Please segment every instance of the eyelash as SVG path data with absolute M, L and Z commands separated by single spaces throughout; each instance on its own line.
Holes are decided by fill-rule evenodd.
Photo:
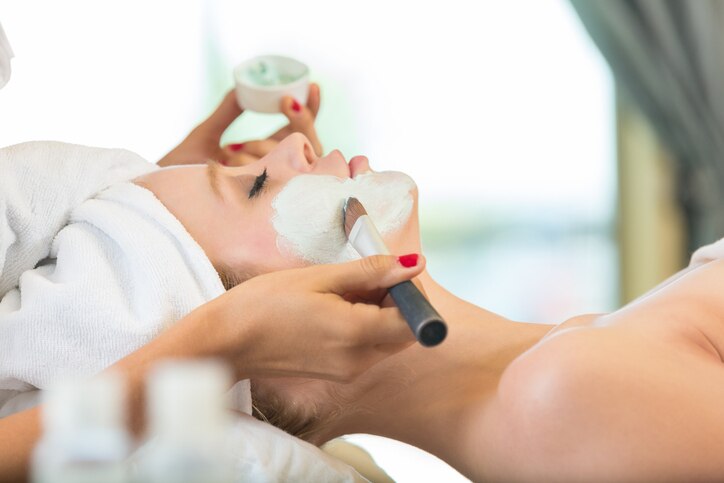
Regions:
M 266 167 L 262 174 L 256 177 L 253 185 L 248 195 L 248 199 L 251 199 L 257 196 L 262 190 L 265 186 L 268 177 Z

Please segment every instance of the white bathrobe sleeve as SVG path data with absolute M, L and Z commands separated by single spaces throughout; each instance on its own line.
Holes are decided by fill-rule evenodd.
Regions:
M 53 238 L 68 221 L 70 211 L 84 201 L 114 183 L 130 179 L 157 168 L 136 154 L 126 150 L 95 148 L 57 142 L 39 141 L 19 144 L 0 149 L 0 298 L 17 285 L 21 274 L 35 267 L 38 262 L 48 257 Z

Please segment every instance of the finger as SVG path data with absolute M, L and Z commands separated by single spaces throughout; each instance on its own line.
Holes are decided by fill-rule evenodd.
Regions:
M 317 134 L 314 122 L 315 118 L 309 108 L 301 106 L 295 99 L 287 96 L 282 99 L 281 104 L 282 113 L 288 118 L 289 122 L 288 126 L 291 132 L 298 132 L 304 134 L 309 140 L 316 154 L 322 156 L 322 146 Z
M 404 342 L 380 344 L 375 346 L 374 349 L 380 354 L 381 358 L 387 357 L 401 351 L 406 348 L 410 347 L 416 340 L 413 335 L 411 330 L 407 329 L 410 335 L 410 339 Z
M 312 128 L 315 120 L 314 116 L 308 107 L 302 105 L 294 98 L 290 96 L 284 96 L 280 102 L 281 112 L 286 116 L 289 121 L 289 127 L 292 132 L 300 132 L 304 133 Z
M 205 130 L 209 135 L 221 137 L 224 131 L 228 128 L 230 124 L 240 116 L 243 110 L 238 104 L 234 90 L 230 90 L 225 96 L 217 108 L 206 120 L 201 123 L 197 129 Z
M 364 294 L 380 288 L 388 288 L 398 283 L 409 280 L 418 275 L 423 271 L 425 264 L 424 256 L 419 256 L 413 266 L 404 266 L 396 256 L 390 255 L 377 255 L 341 264 L 331 265 L 319 265 L 318 270 L 321 289 L 342 295 L 347 294 Z
M 226 166 L 237 167 L 247 165 L 256 162 L 259 158 L 255 156 L 249 154 L 243 153 L 238 153 L 228 157 L 221 163 Z
M 400 312 L 396 307 L 380 308 L 374 305 L 356 304 L 352 306 L 352 314 L 349 319 L 350 324 L 355 324 L 350 328 L 352 333 L 351 337 L 358 345 L 393 345 L 408 344 L 417 340 Z
M 389 307 L 396 306 L 394 301 L 387 291 L 381 291 L 377 292 L 378 299 L 367 299 L 375 301 L 380 307 Z M 412 279 L 411 282 L 415 285 L 425 298 L 428 298 L 427 294 L 424 287 L 419 279 Z
M 317 115 L 321 104 L 321 93 L 319 85 L 315 83 L 309 85 L 308 96 L 306 107 L 311 113 L 312 117 L 316 120 Z M 276 141 L 281 141 L 294 131 L 291 129 L 290 125 L 286 125 L 269 137 L 278 140 Z M 317 154 L 321 155 L 321 151 Z
M 311 84 L 307 103 L 304 107 L 292 97 L 286 96 L 282 99 L 280 106 L 282 113 L 289 119 L 289 124 L 273 134 L 270 138 L 280 141 L 293 132 L 299 132 L 305 135 L 310 141 L 316 154 L 320 156 L 323 154 L 323 150 L 322 145 L 318 137 L 314 123 L 320 104 L 320 92 L 318 84 Z
M 319 85 L 315 83 L 311 83 L 309 87 L 307 103 L 306 102 L 307 107 L 310 111 L 315 119 L 317 117 L 321 102 L 321 93 Z
M 223 150 L 228 159 L 241 155 L 254 156 L 255 158 L 259 158 L 263 157 L 271 151 L 278 145 L 278 141 L 271 139 L 249 141 L 242 143 L 235 143 L 224 146 Z

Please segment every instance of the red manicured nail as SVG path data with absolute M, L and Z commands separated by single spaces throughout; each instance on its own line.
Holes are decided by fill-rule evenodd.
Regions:
M 418 262 L 419 255 L 414 253 L 412 254 L 404 255 L 399 257 L 398 260 L 402 266 L 407 268 L 416 266 Z
M 302 107 L 296 99 L 293 99 L 292 108 L 293 111 L 296 112 L 300 112 Z
M 245 144 L 243 143 L 234 143 L 236 144 L 231 144 L 228 146 L 232 151 L 237 152 L 243 149 L 243 148 Z
M 224 166 L 228 166 L 228 161 L 222 159 L 217 161 L 219 162 L 218 163 Z

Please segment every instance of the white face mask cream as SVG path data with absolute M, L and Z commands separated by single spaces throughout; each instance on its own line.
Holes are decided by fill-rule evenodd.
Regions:
M 343 227 L 342 214 L 344 202 L 350 196 L 357 198 L 364 206 L 382 236 L 399 230 L 407 221 L 413 208 L 412 190 L 416 187 L 410 176 L 398 172 L 364 173 L 352 179 L 342 179 L 334 176 L 320 175 L 300 175 L 289 181 L 272 202 L 273 213 L 272 224 L 277 233 L 277 247 L 283 255 L 292 256 L 314 264 L 325 263 L 337 263 L 360 257 L 348 242 Z

